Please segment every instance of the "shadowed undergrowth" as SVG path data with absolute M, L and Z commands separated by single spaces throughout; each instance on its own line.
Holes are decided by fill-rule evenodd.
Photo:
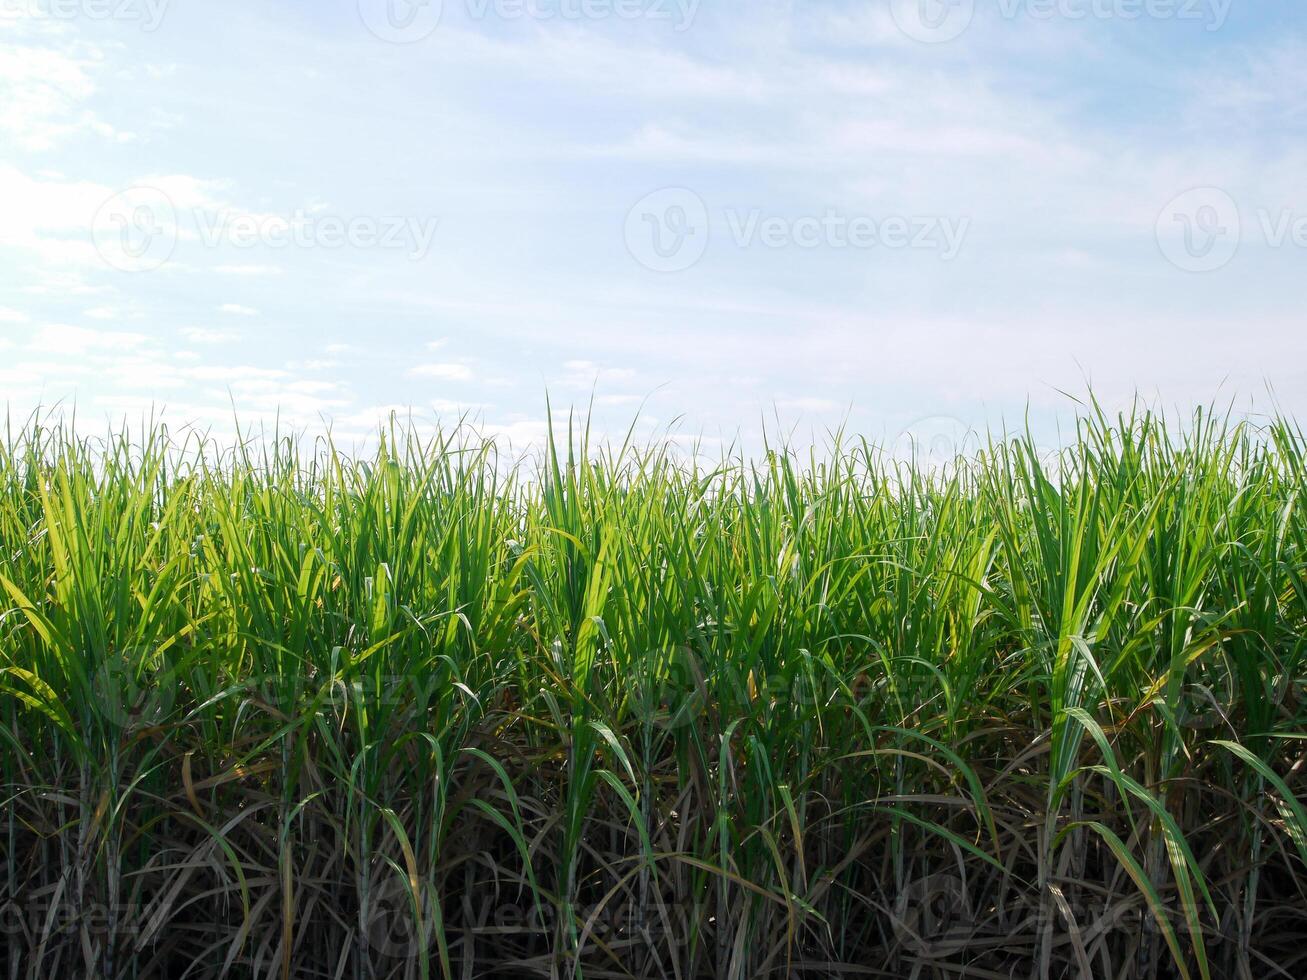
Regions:
M 909 467 L 849 438 L 803 460 L 784 450 L 704 468 L 661 449 L 590 445 L 583 430 L 557 435 L 537 463 L 510 465 L 466 430 L 429 440 L 393 423 L 366 461 L 290 439 L 230 451 L 156 427 L 92 442 L 33 420 L 0 446 L 0 977 L 723 977 L 1301 977 L 1307 974 L 1307 821 L 1303 813 L 1307 538 L 1303 433 L 1284 418 L 1258 428 L 1199 413 L 1180 430 L 1145 410 L 1113 419 L 1088 409 L 1068 450 L 1042 458 L 1029 439 L 1000 440 L 940 471 Z

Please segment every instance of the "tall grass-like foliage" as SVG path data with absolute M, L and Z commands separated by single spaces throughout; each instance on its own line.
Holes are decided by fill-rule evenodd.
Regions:
M 227 449 L 153 425 L 92 441 L 35 420 L 8 432 L 0 462 L 0 977 L 210 978 L 569 977 L 1255 978 L 1307 976 L 1304 651 L 1307 646 L 1307 441 L 1286 418 L 1255 427 L 1202 413 L 1178 427 L 1145 410 L 1111 418 L 1091 406 L 1067 450 L 1045 457 L 1028 438 L 999 440 L 943 469 L 914 468 L 849 438 L 802 459 L 783 449 L 705 467 L 663 449 L 590 444 L 583 429 L 556 433 L 539 460 L 514 466 L 465 429 L 431 439 L 392 423 L 369 459 L 350 459 L 327 442 L 265 441 Z

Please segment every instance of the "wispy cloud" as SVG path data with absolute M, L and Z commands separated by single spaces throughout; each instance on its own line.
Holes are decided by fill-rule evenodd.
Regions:
M 220 344 L 233 343 L 239 340 L 241 335 L 233 331 L 194 327 L 183 327 L 180 331 L 181 336 L 193 343 L 200 344 Z
M 63 324 L 52 324 L 40 327 L 33 334 L 27 346 L 34 351 L 72 355 L 79 355 L 100 351 L 118 351 L 140 347 L 148 338 L 142 333 L 95 329 Z
M 426 363 L 413 366 L 407 371 L 408 377 L 419 378 L 426 378 L 453 381 L 470 381 L 474 375 L 472 371 L 467 365 L 451 362 L 442 363 Z
M 284 274 L 284 269 L 278 265 L 264 264 L 243 264 L 229 265 L 225 264 L 214 267 L 214 271 L 221 275 L 248 277 L 272 277 Z
M 966 35 L 940 45 L 907 38 L 883 2 L 706 6 L 686 32 L 633 23 L 467 22 L 454 12 L 426 44 L 385 51 L 352 18 L 233 0 L 224 11 L 180 10 L 153 35 L 87 19 L 0 17 L 0 334 L 6 397 L 46 399 L 75 392 L 80 405 L 128 406 L 161 396 L 200 419 L 230 416 L 230 402 L 314 424 L 322 413 L 363 434 L 369 412 L 411 399 L 424 414 L 476 410 L 506 438 L 539 434 L 544 391 L 620 420 L 648 398 L 648 412 L 732 435 L 773 409 L 823 418 L 848 412 L 863 427 L 940 410 L 961 414 L 1043 408 L 1087 375 L 1112 393 L 1159 385 L 1173 399 L 1210 395 L 1227 374 L 1242 387 L 1274 381 L 1287 405 L 1307 411 L 1307 362 L 1299 314 L 1303 247 L 1266 245 L 1259 209 L 1292 228 L 1307 212 L 1301 173 L 1307 158 L 1307 26 L 1267 5 L 1239 5 L 1224 26 L 999 16 L 983 3 Z M 968 219 L 970 232 L 952 262 L 918 250 L 734 242 L 728 215 L 819 224 L 830 211 L 839 219 Z M 1160 211 L 1180 191 L 1216 185 L 1238 202 L 1243 238 L 1228 268 L 1196 277 L 1166 263 L 1155 235 Z M 158 189 L 175 212 L 176 251 L 155 271 L 121 271 L 98 252 L 94 219 L 106 201 L 137 185 Z M 439 218 L 439 239 L 430 254 L 205 236 L 209 223 L 283 228 L 299 210 L 320 223 Z M 682 232 L 700 234 L 702 257 L 680 272 L 655 272 L 634 258 L 626 226 L 648 233 L 659 222 L 665 248 Z M 666 186 L 688 189 L 705 204 L 704 226 L 686 229 L 683 213 L 632 214 L 638 201 Z M 216 48 L 233 52 L 216 114 L 206 64 Z M 312 79 L 317 98 L 295 99 L 288 78 Z M 324 137 L 357 132 L 324 155 Z

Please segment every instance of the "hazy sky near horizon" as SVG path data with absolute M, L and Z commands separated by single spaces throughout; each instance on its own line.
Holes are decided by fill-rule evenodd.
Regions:
M 1283 408 L 1307 418 L 1307 8 L 1298 0 L 737 0 L 294 0 L 0 0 L 0 395 L 13 413 L 63 401 L 85 418 L 135 417 L 163 405 L 169 419 L 223 427 L 236 414 L 361 435 L 393 408 L 446 418 L 473 411 L 490 430 L 528 441 L 542 430 L 546 390 L 556 405 L 595 403 L 601 426 L 622 427 L 640 409 L 643 426 L 717 435 L 755 431 L 764 417 L 815 429 L 840 422 L 877 436 L 953 418 L 976 425 L 1030 413 L 1046 421 L 1088 382 L 1111 404 L 1137 391 L 1175 407 L 1216 399 L 1270 408 L 1269 384 Z

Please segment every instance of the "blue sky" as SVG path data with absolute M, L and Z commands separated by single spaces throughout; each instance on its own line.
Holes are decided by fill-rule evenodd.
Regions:
M 802 3 L 627 0 L 322 0 L 275 4 L 227 0 L 0 0 L 0 392 L 13 414 L 61 401 L 85 418 L 136 417 L 160 405 L 171 420 L 214 426 L 271 417 L 360 439 L 392 408 L 446 420 L 470 410 L 489 430 L 526 443 L 542 431 L 547 390 L 556 404 L 595 402 L 600 429 L 620 430 L 639 411 L 645 429 L 752 439 L 765 417 L 806 431 L 841 422 L 875 436 L 1032 416 L 1045 428 L 1088 379 L 1109 404 L 1140 392 L 1175 407 L 1216 399 L 1266 409 L 1269 383 L 1283 408 L 1307 416 L 1307 339 L 1303 311 L 1307 233 L 1307 9 L 1294 0 L 880 0 Z

